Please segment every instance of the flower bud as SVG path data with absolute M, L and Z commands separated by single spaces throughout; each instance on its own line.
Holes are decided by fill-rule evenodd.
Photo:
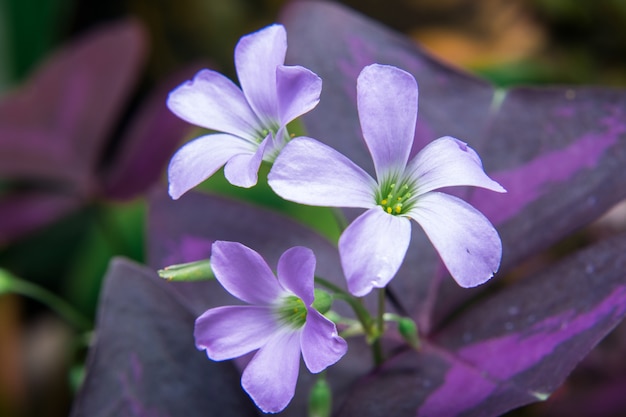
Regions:
M 209 259 L 192 262 L 172 265 L 158 271 L 159 276 L 170 281 L 195 281 L 215 279 Z
M 407 317 L 402 317 L 398 319 L 398 331 L 411 347 L 418 349 L 420 344 L 417 329 L 415 322 L 411 319 Z
M 331 295 L 325 291 L 317 288 L 314 291 L 314 301 L 312 307 L 322 314 L 324 314 L 330 310 L 333 301 Z
M 309 410 L 308 417 L 328 417 L 331 415 L 332 403 L 332 393 L 329 385 L 324 377 L 319 377 L 311 389 L 309 397 Z

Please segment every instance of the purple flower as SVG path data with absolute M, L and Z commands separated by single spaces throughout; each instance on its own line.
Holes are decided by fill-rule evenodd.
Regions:
M 218 241 L 212 245 L 211 264 L 216 278 L 228 292 L 251 305 L 218 307 L 207 311 L 196 320 L 194 336 L 198 348 L 205 349 L 209 358 L 218 361 L 235 358 L 259 349 L 244 370 L 241 381 L 243 387 L 260 409 L 266 412 L 278 412 L 285 408 L 293 396 L 298 375 L 301 352 L 308 370 L 318 373 L 339 360 L 346 352 L 347 344 L 337 333 L 335 325 L 313 308 L 315 258 L 311 250 L 303 247 L 292 247 L 279 258 L 276 277 L 260 255 L 241 243 Z
M 500 238 L 490 222 L 472 206 L 453 196 L 433 191 L 442 187 L 470 185 L 505 193 L 505 189 L 485 175 L 479 156 L 464 143 L 452 137 L 442 137 L 429 144 L 409 162 L 408 158 L 413 140 L 417 114 L 418 84 L 410 74 L 394 67 L 375 64 L 364 68 L 357 80 L 357 103 L 362 132 L 375 166 L 377 180 L 335 150 L 310 138 L 299 138 L 289 143 L 276 160 L 269 177 L 269 185 L 283 198 L 304 204 L 337 207 L 358 207 L 368 209 L 345 229 L 339 241 L 341 261 L 351 294 L 362 297 L 376 287 L 384 287 L 398 271 L 409 245 L 411 233 L 410 219 L 417 221 L 430 239 L 454 279 L 463 287 L 472 287 L 486 282 L 499 267 L 502 249 Z
M 302 67 L 283 65 L 287 48 L 286 33 L 282 25 L 273 25 L 256 32 L 242 37 L 235 48 L 235 62 L 241 89 L 220 73 L 206 69 L 199 72 L 194 79 L 183 84 L 171 92 L 167 104 L 171 111 L 188 122 L 208 129 L 220 132 L 199 137 L 183 146 L 173 157 L 169 166 L 169 192 L 174 200 L 209 177 L 225 164 L 225 176 L 232 185 L 250 187 L 256 184 L 259 166 L 263 160 L 272 162 L 288 140 L 287 124 L 316 106 L 321 92 L 321 79 L 314 73 Z

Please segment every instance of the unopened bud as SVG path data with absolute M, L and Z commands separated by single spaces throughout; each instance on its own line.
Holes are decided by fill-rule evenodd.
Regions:
M 309 417 L 330 417 L 332 408 L 332 393 L 329 385 L 324 377 L 319 377 L 311 389 L 309 397 Z
M 398 331 L 411 347 L 418 349 L 420 344 L 418 334 L 417 327 L 414 321 L 407 317 L 402 317 L 398 319 Z
M 318 311 L 322 314 L 324 314 L 329 311 L 332 305 L 332 296 L 324 290 L 318 289 L 316 288 L 314 291 L 314 301 L 312 307 Z
M 215 279 L 215 276 L 210 265 L 210 261 L 206 259 L 198 261 L 168 266 L 163 269 L 158 271 L 159 276 L 170 281 L 195 281 Z

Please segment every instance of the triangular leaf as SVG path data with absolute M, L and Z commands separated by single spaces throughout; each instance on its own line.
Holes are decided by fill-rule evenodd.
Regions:
M 146 415 L 162 417 L 175 416 L 221 416 L 225 415 L 252 416 L 258 415 L 255 407 L 239 386 L 239 374 L 230 362 L 214 362 L 207 360 L 206 355 L 195 348 L 193 338 L 194 315 L 168 288 L 176 284 L 163 281 L 151 270 L 123 259 L 116 259 L 110 264 L 101 298 L 94 344 L 88 357 L 86 378 L 73 406 L 72 417 L 96 417 L 132 415 Z

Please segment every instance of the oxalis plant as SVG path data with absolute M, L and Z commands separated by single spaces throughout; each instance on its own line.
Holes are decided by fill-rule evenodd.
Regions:
M 400 331 L 415 346 L 418 338 L 413 321 L 385 311 L 385 288 L 400 268 L 411 240 L 411 219 L 416 220 L 426 232 L 453 277 L 462 287 L 473 287 L 487 281 L 498 268 L 503 250 L 496 230 L 482 214 L 458 198 L 434 190 L 468 184 L 504 193 L 504 189 L 484 173 L 479 157 L 467 144 L 449 136 L 434 141 L 409 161 L 417 114 L 418 86 L 413 76 L 397 67 L 374 64 L 364 67 L 357 80 L 357 105 L 363 136 L 374 162 L 377 180 L 337 151 L 309 137 L 290 137 L 286 124 L 317 106 L 322 85 L 320 78 L 306 68 L 283 65 L 287 46 L 284 26 L 274 25 L 242 38 L 234 50 L 241 90 L 217 72 L 205 70 L 169 94 L 168 107 L 183 119 L 222 133 L 210 134 L 191 141 L 175 154 L 169 167 L 170 196 L 176 198 L 217 171 L 223 164 L 226 178 L 232 185 L 255 186 L 259 167 L 263 159 L 273 164 L 267 178 L 270 186 L 282 198 L 304 204 L 337 207 L 359 207 L 368 209 L 341 232 L 338 248 L 348 292 L 320 275 L 315 281 L 321 288 L 314 297 L 315 256 L 307 247 L 291 247 L 279 258 L 276 275 L 257 252 L 237 242 L 216 241 L 211 248 L 210 270 L 228 292 L 251 306 L 218 307 L 207 311 L 195 321 L 195 343 L 213 360 L 231 359 L 258 350 L 242 373 L 242 386 L 260 409 L 266 412 L 282 412 L 294 395 L 301 353 L 308 370 L 317 374 L 336 362 L 346 353 L 347 345 L 333 322 L 319 313 L 327 313 L 334 298 L 351 305 L 359 322 L 345 328 L 350 335 L 363 333 L 372 349 L 376 365 L 384 361 L 380 340 L 386 329 L 385 319 L 401 322 Z M 378 287 L 378 309 L 373 316 L 363 305 L 361 297 L 366 295 Z M 186 267 L 179 264 L 162 273 L 177 279 L 185 279 Z M 334 312 L 331 316 L 338 325 L 349 321 Z
M 285 10 L 283 21 L 243 37 L 234 50 L 239 86 L 214 70 L 203 70 L 171 92 L 166 105 L 177 117 L 211 132 L 188 142 L 174 154 L 168 169 L 169 195 L 156 191 L 150 201 L 147 268 L 119 258 L 111 263 L 102 295 L 95 345 L 90 354 L 86 379 L 74 406 L 73 415 L 149 415 L 154 416 L 257 415 L 263 412 L 317 416 L 495 416 L 522 405 L 548 398 L 585 354 L 621 320 L 626 311 L 625 238 L 622 234 L 594 245 L 483 297 L 482 292 L 521 262 L 590 221 L 625 196 L 626 94 L 620 91 L 584 88 L 496 90 L 486 83 L 437 63 L 403 38 L 334 4 L 297 1 Z M 319 208 L 339 237 L 333 240 L 277 212 L 219 195 L 189 191 L 222 169 L 231 186 L 254 189 L 266 185 L 283 200 Z

